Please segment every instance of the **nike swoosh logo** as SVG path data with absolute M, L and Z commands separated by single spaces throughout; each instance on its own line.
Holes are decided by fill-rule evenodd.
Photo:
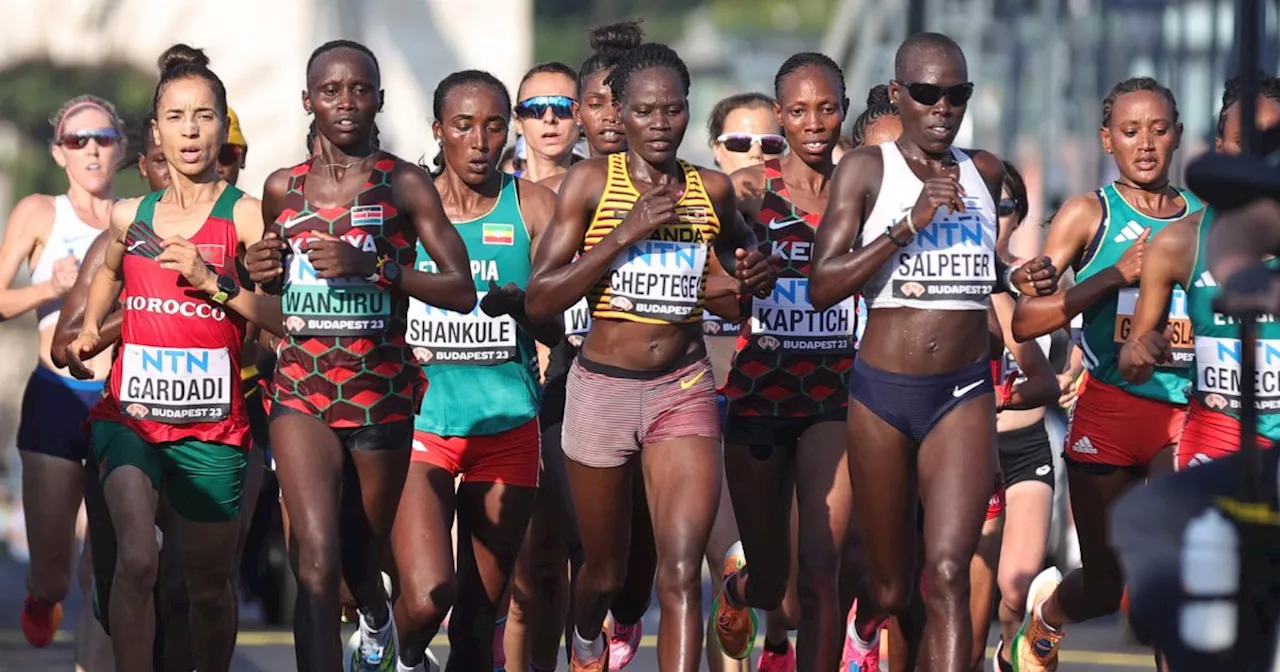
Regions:
M 147 241 L 143 240 L 140 240 L 127 247 L 127 252 L 132 252 L 138 248 L 146 244 Z
M 301 217 L 295 217 L 291 218 L 282 224 L 282 229 L 288 229 L 300 223 L 304 222 L 317 216 L 318 212 L 313 212 Z
M 788 219 L 780 221 L 774 218 L 766 226 L 771 230 L 775 230 L 787 227 L 799 223 L 805 223 L 800 219 Z
M 702 371 L 689 379 L 680 381 L 679 385 L 682 390 L 689 389 L 701 379 L 704 375 L 706 371 Z
M 960 398 L 977 387 L 982 384 L 983 381 L 979 380 L 963 387 L 957 386 L 954 388 L 952 393 L 954 398 Z

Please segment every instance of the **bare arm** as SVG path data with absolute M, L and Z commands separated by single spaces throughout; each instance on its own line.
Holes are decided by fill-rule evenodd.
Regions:
M 1141 276 L 1139 294 L 1128 336 L 1119 354 L 1119 373 L 1127 382 L 1139 384 L 1151 379 L 1158 353 L 1146 352 L 1148 334 L 1162 334 L 1167 326 L 1169 303 L 1175 285 L 1187 282 L 1195 262 L 1200 216 L 1198 214 L 1169 225 L 1152 239 L 1151 255 L 1144 263 Z
M 77 348 L 82 357 L 102 342 L 101 329 L 105 317 L 112 309 L 120 294 L 123 283 L 120 273 L 125 252 L 125 235 L 136 214 L 140 198 L 116 203 L 112 210 L 103 262 L 93 276 L 85 303 L 81 331 L 75 343 L 90 346 Z
M 862 230 L 864 214 L 877 196 L 872 191 L 880 181 L 884 169 L 879 147 L 862 147 L 847 154 L 838 165 L 830 189 L 830 198 L 815 236 L 809 286 L 811 303 L 817 311 L 824 311 L 844 299 L 860 293 L 863 286 L 901 249 L 886 235 L 879 235 L 870 245 L 854 248 L 855 242 Z M 913 230 L 908 217 L 892 226 L 898 240 L 906 240 Z
M 520 193 L 522 215 L 530 229 L 530 249 L 531 259 L 536 258 L 538 249 L 542 242 L 542 238 L 554 213 L 555 203 L 555 194 L 549 189 L 533 183 L 522 182 Z M 548 347 L 553 347 L 564 338 L 564 322 L 562 314 L 557 314 L 545 320 L 536 323 L 530 320 L 525 312 L 524 291 L 512 307 L 511 315 L 521 327 L 533 335 L 538 342 Z
M 52 279 L 15 289 L 10 287 L 23 261 L 29 259 L 37 246 L 42 244 L 52 226 L 54 215 L 54 203 L 51 197 L 43 195 L 31 195 L 22 199 L 14 208 L 9 218 L 0 247 L 0 297 L 0 319 L 6 320 L 23 314 L 61 295 L 62 291 Z M 41 254 L 57 254 L 61 251 L 45 249 Z
M 466 247 L 454 226 L 445 213 L 438 194 L 428 174 L 419 167 L 401 163 L 396 168 L 392 177 L 394 190 L 405 212 L 411 220 L 419 240 L 435 263 L 438 272 L 417 271 L 412 264 L 401 265 L 401 279 L 398 286 L 400 291 L 427 304 L 465 314 L 473 310 L 477 300 Z
M 733 185 L 728 177 L 716 171 L 703 171 L 704 183 L 722 224 L 720 234 L 714 242 L 715 254 L 708 277 L 704 302 L 707 310 L 729 321 L 736 322 L 746 319 L 750 312 L 750 299 L 739 300 L 743 284 L 740 279 L 732 274 L 736 267 L 736 255 L 739 250 L 756 251 L 759 244 L 752 227 L 747 224 L 737 206 Z
M 1025 342 L 1058 329 L 1068 327 L 1072 318 L 1109 293 L 1128 284 L 1122 274 L 1114 265 L 1069 288 L 1048 296 L 1036 297 L 1024 295 L 1019 298 L 1012 319 L 1012 332 L 1017 341 Z M 1060 276 L 1065 269 L 1078 262 L 1101 224 L 1102 212 L 1096 196 L 1092 193 L 1072 198 L 1059 212 L 1050 225 L 1044 252 Z
M 75 284 L 65 296 L 59 319 L 54 331 L 50 354 L 51 359 L 56 366 L 63 368 L 68 367 L 67 350 L 80 334 L 91 284 L 104 263 L 110 240 L 110 231 L 105 231 L 96 238 L 87 251 L 81 265 Z M 124 311 L 116 309 L 110 313 L 99 329 L 101 339 L 97 348 L 99 352 L 119 340 Z M 99 353 L 91 352 L 84 355 L 90 357 Z
M 1001 327 L 1005 347 L 1009 349 L 1025 378 L 1022 382 L 1015 384 L 1009 396 L 1001 406 L 999 410 L 1023 410 L 1036 408 L 1053 403 L 1059 397 L 1060 391 L 1058 382 L 1048 358 L 1035 342 L 1019 343 L 1012 337 L 1011 322 L 1015 304 L 1012 297 L 1004 293 L 992 295 L 992 303 Z
M 284 337 L 283 318 L 280 298 L 253 291 L 241 291 L 226 302 L 226 306 L 232 309 L 257 326 L 277 336 Z M 240 245 L 237 264 L 243 264 L 245 248 L 262 239 L 265 229 L 263 217 L 264 206 L 256 199 L 246 196 L 237 201 L 234 214 L 236 227 Z M 242 275 L 237 267 L 236 272 L 227 274 L 239 283 Z M 216 293 L 216 286 L 212 293 Z
M 280 240 L 282 232 L 277 229 L 274 224 L 283 212 L 284 197 L 289 185 L 291 171 L 287 168 L 282 168 L 273 172 L 264 183 L 261 205 L 264 229 L 272 233 L 272 237 L 276 239 L 272 244 L 282 253 L 289 251 L 286 245 Z M 276 270 L 269 272 L 275 274 L 268 278 L 255 278 L 260 290 L 266 294 L 279 295 L 283 288 L 283 262 Z M 251 266 L 250 271 L 254 270 Z

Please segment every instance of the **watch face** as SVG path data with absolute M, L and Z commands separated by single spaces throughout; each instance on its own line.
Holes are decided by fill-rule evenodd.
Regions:
M 386 278 L 390 281 L 395 281 L 399 279 L 401 272 L 401 268 L 399 264 L 394 262 L 389 262 L 383 266 L 383 272 Z
M 223 275 L 219 275 L 217 279 L 217 286 L 219 290 L 228 294 L 234 294 L 238 289 L 238 285 L 234 279 L 228 276 Z

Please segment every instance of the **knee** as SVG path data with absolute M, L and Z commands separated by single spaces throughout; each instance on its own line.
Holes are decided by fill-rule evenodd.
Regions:
M 894 572 L 892 576 L 873 576 L 870 582 L 870 588 L 874 601 L 885 611 L 894 615 L 903 615 L 908 614 L 916 586 L 909 568 L 905 568 Z
M 403 586 L 399 601 L 401 612 L 410 625 L 408 629 L 416 629 L 429 622 L 441 620 L 456 603 L 459 590 L 456 575 L 450 572 L 437 575 L 430 575 L 414 577 Z
M 837 567 L 834 556 L 828 554 L 825 558 L 821 553 L 806 553 L 805 549 L 800 550 L 797 580 L 797 591 L 802 611 L 806 612 L 817 607 L 824 601 L 837 599 Z M 778 596 L 780 604 L 786 587 L 784 582 Z
M 1001 602 L 1014 611 L 1020 613 L 1025 606 L 1030 584 L 1034 577 L 1035 572 L 1030 572 L 1020 569 L 1006 569 L 1002 567 L 997 580 Z
M 316 543 L 308 544 L 299 541 L 295 573 L 300 589 L 312 595 L 336 594 L 339 590 L 341 579 L 341 563 L 339 551 L 336 545 Z
M 943 553 L 928 562 L 926 570 L 927 584 L 926 600 L 933 602 L 942 601 L 948 602 L 957 601 L 970 589 L 969 580 L 970 558 L 957 553 Z
M 142 534 L 138 540 L 127 544 L 124 539 L 118 546 L 114 582 L 123 583 L 139 589 L 151 590 L 156 582 L 159 571 L 159 553 L 153 536 L 148 540 Z
M 690 594 L 701 591 L 702 558 L 695 557 L 663 559 L 658 563 L 656 584 L 660 601 L 675 600 L 683 601 Z
M 610 560 L 600 561 L 593 559 L 588 559 L 583 565 L 576 580 L 578 584 L 596 594 L 610 598 L 620 592 L 626 578 L 626 567 L 624 562 L 618 562 Z

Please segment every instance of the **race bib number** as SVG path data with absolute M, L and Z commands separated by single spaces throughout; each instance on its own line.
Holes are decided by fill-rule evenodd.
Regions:
M 751 322 L 751 342 L 754 347 L 771 352 L 823 354 L 847 353 L 851 350 L 857 318 L 855 297 L 850 297 L 825 311 L 817 312 L 809 301 L 808 278 L 778 278 L 774 290 L 767 299 L 754 298 Z
M 630 246 L 615 258 L 609 273 L 610 291 L 609 310 L 670 322 L 682 321 L 691 316 L 698 305 L 707 258 L 707 245 L 672 241 L 647 240 Z
M 423 365 L 438 364 L 467 364 L 492 365 L 514 360 L 517 355 L 517 324 L 510 316 L 490 317 L 481 310 L 479 300 L 484 298 L 487 292 L 477 292 L 477 304 L 470 313 L 464 314 L 428 305 L 415 299 L 410 301 L 406 339 L 416 359 Z
M 1237 339 L 1214 338 L 1202 336 L 1195 341 L 1194 352 L 1197 371 L 1197 381 L 1196 392 L 1202 403 L 1210 409 L 1230 413 L 1239 413 L 1242 408 L 1241 395 L 1241 342 Z M 1255 386 L 1257 411 L 1261 414 L 1280 414 L 1280 339 L 1257 339 Z
M 320 279 L 305 252 L 288 255 L 287 276 L 282 299 L 282 307 L 285 318 L 284 326 L 290 334 L 301 336 L 374 336 L 386 333 L 392 310 L 392 295 L 362 278 Z
M 1170 300 L 1168 321 L 1172 334 L 1170 343 L 1172 360 L 1167 368 L 1185 368 L 1191 365 L 1196 354 L 1191 323 L 1188 312 L 1186 294 L 1182 289 L 1174 287 Z M 1139 292 L 1138 288 L 1124 288 L 1119 291 L 1115 324 L 1114 341 L 1118 346 L 1128 340 L 1131 330 Z
M 574 347 L 580 347 L 589 331 L 591 324 L 590 312 L 586 299 L 582 298 L 564 313 L 565 332 L 568 343 Z
M 895 257 L 896 265 L 891 282 L 893 298 L 920 301 L 985 301 L 995 285 L 994 228 L 990 213 L 983 212 L 981 199 L 965 196 L 966 213 L 955 213 L 941 209 L 929 226 L 919 231 L 913 241 Z
M 122 413 L 135 420 L 144 420 L 169 424 L 216 422 L 227 418 L 231 411 L 231 389 L 232 363 L 227 349 L 181 349 L 125 344 L 123 348 L 119 399 Z

